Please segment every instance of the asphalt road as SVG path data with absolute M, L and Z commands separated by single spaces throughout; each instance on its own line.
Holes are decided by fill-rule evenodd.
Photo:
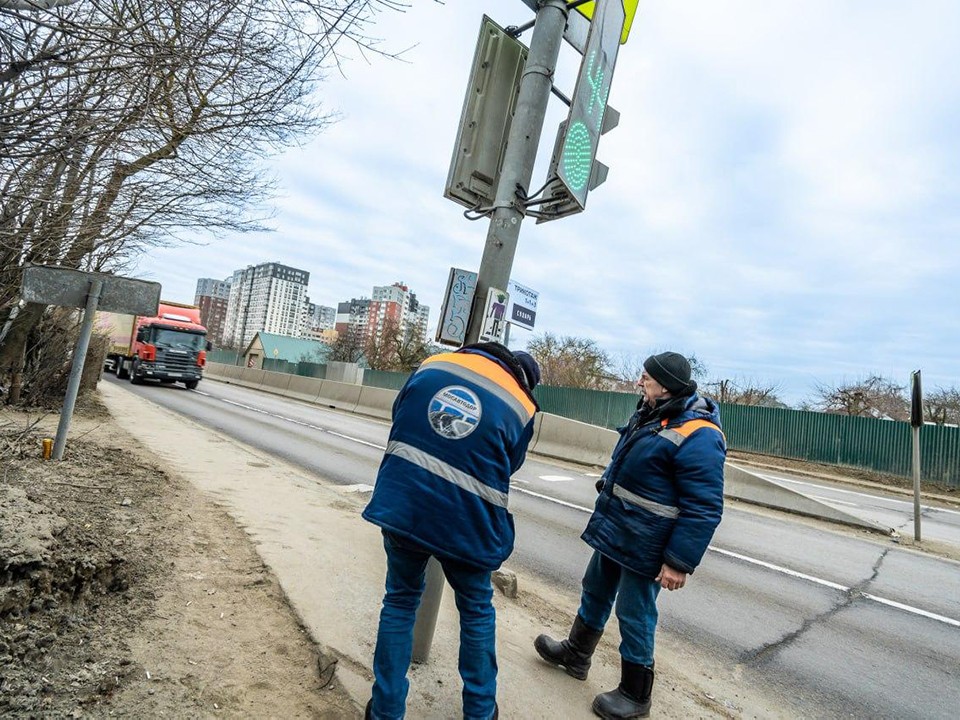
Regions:
M 957 718 L 960 707 L 960 563 L 914 552 L 882 538 L 731 504 L 706 559 L 684 591 L 661 596 L 661 630 L 724 663 L 734 665 L 750 680 L 780 692 L 803 717 L 912 718 Z M 125 386 L 139 395 L 337 484 L 372 485 L 387 436 L 389 424 L 217 382 L 204 381 L 196 392 L 177 386 Z M 575 591 L 589 553 L 579 538 L 595 496 L 596 470 L 530 457 L 514 478 L 511 505 L 519 535 L 510 565 Z M 876 505 L 872 511 L 898 512 L 897 506 L 876 493 L 836 494 L 842 501 Z M 956 521 L 950 513 L 943 513 L 947 529 Z

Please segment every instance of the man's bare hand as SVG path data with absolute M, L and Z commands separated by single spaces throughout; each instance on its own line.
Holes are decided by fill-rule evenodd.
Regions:
M 675 569 L 664 563 L 659 574 L 654 580 L 660 583 L 662 588 L 671 591 L 682 588 L 685 584 L 687 577 L 687 573 L 682 572 Z

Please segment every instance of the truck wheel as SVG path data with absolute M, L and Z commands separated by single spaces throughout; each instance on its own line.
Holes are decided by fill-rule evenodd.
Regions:
M 187 381 L 184 383 L 186 387 L 188 390 L 192 390 L 196 389 L 199 383 L 199 380 L 190 380 L 192 381 Z
M 131 384 L 139 385 L 143 383 L 143 377 L 138 377 L 137 372 L 139 364 L 136 360 L 131 367 L 129 374 Z
M 129 377 L 129 373 L 125 370 L 124 365 L 124 361 L 121 359 L 117 361 L 116 370 L 116 374 L 118 379 L 125 379 Z

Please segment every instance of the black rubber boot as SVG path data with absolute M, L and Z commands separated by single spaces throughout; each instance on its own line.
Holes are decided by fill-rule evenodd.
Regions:
M 654 668 L 621 659 L 621 681 L 618 689 L 595 696 L 592 707 L 594 713 L 605 720 L 620 720 L 630 718 L 644 718 L 649 716 L 651 705 L 651 698 L 654 679 Z
M 591 663 L 592 656 L 603 633 L 603 630 L 595 630 L 584 623 L 578 614 L 567 639 L 558 642 L 546 635 L 540 635 L 535 640 L 535 648 L 540 656 L 549 663 L 562 667 L 568 675 L 580 680 L 586 680 Z

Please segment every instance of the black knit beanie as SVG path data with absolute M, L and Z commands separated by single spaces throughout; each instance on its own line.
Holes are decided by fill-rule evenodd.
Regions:
M 665 352 L 648 357 L 644 362 L 644 368 L 649 375 L 673 395 L 679 395 L 690 394 L 696 390 L 696 383 L 691 380 L 691 367 L 687 359 L 681 354 L 674 352 Z

